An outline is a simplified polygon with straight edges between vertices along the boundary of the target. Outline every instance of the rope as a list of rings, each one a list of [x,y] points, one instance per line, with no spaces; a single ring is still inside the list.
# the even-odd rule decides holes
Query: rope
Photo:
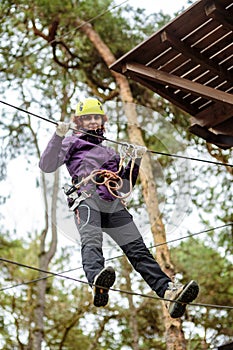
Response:
[[[133,170],[135,162],[135,158],[132,158],[132,161],[130,167],[129,181],[130,187],[128,192],[124,195],[118,195],[117,193],[123,186],[123,179],[118,175],[119,171],[115,172],[108,170],[100,170],[102,169],[97,170],[93,170],[90,175],[89,175],[83,179],[78,183],[73,185],[76,189],[78,189],[83,185],[85,185],[90,181],[97,185],[105,185],[112,196],[116,198],[123,199],[129,197],[132,192],[133,188],[132,180]],[[100,180],[103,179],[102,181]]]
[[[93,170],[91,174],[91,179],[94,184],[99,185],[105,185],[107,188],[110,194],[116,198],[118,198],[122,199],[127,197],[131,194],[132,190],[132,179],[130,175],[130,192],[123,196],[118,195],[115,193],[121,189],[123,185],[123,181],[121,177],[114,172],[109,170]],[[96,176],[100,178],[103,178],[103,181],[96,181]]]
[[[152,249],[160,246],[165,245],[176,242],[181,240],[199,235],[203,233],[207,233],[211,231],[227,227],[233,225],[233,222],[231,222],[231,223],[208,229],[195,233],[182,237],[175,239],[163,242],[150,247],[147,249]],[[4,291],[10,289],[24,285],[37,282],[41,280],[49,278],[54,276],[48,275],[50,276],[46,276],[28,281],[26,282],[20,283],[7,287],[0,289],[0,291]],[[78,270],[83,268],[84,267],[80,266],[79,267],[72,269],[67,270],[60,273],[58,274],[62,274]],[[111,258],[109,258],[104,261],[110,261],[121,258],[125,256],[126,255],[122,254]]]
[[[61,274],[48,271],[37,268],[2,258],[0,258],[0,261],[3,261],[34,270],[55,276],[63,278],[86,284],[90,284],[88,282],[61,275]],[[233,165],[228,163],[218,162],[205,160],[192,157],[188,157],[179,155],[175,155],[170,153],[159,152],[157,151],[147,150],[147,152],[173,157],[208,163],[217,165],[221,165],[233,167]],[[57,122],[47,118],[41,116],[31,112],[29,112],[21,108],[0,100],[0,104],[1,103],[13,108],[53,124],[58,125]],[[169,301],[173,301],[168,299],[147,295],[139,293],[132,292],[125,290],[115,289],[111,288],[110,290],[122,293],[154,299],[164,300]],[[192,305],[197,306],[201,306],[219,308],[229,309],[233,309],[233,306],[220,305],[210,304],[202,304],[192,303]],[[97,137],[110,142],[125,146],[125,143],[117,141],[112,140],[105,137],[95,136]],[[84,134],[94,136],[82,130],[70,128],[72,130],[77,132],[78,131]],[[41,279],[47,278],[47,276],[41,278],[36,280],[37,281]],[[220,226],[222,227],[232,225],[231,224]],[[167,243],[165,242],[155,246],[154,247]],[[184,237],[177,240],[184,239]],[[206,230],[205,233],[210,230]],[[172,242],[176,241],[176,240],[172,240]],[[0,291],[5,290],[4,288]],[[96,287],[101,287],[100,285]],[[196,233],[195,235],[200,233]],[[11,287],[7,288],[8,289]]]
[[[8,259],[2,258],[0,258],[0,261],[26,268],[34,270],[43,273],[49,274],[58,277],[65,278],[65,279],[77,282],[84,284],[89,285],[89,283],[85,281],[71,277],[62,275],[63,274],[56,273],[42,269],[31,266],[21,263],[13,261]],[[121,293],[135,296],[139,296],[145,298],[151,298],[149,299],[168,301],[174,302],[174,300],[154,296],[146,294],[133,292],[131,291],[113,288],[111,288],[108,290]],[[187,303],[187,304],[195,306],[209,307],[214,308],[229,309],[233,309],[233,306],[225,305],[212,304],[194,303],[191,304]],[[103,287],[95,284],[92,285],[104,289]]]
[[[147,152],[154,154],[163,155],[169,157],[179,158],[184,159],[201,162],[210,164],[233,167],[233,164],[208,160],[192,157],[181,155],[156,151],[154,151],[147,149]],[[35,117],[51,123],[57,125],[58,125],[58,122],[52,120],[41,116],[31,112],[25,110],[21,108],[8,103],[4,101],[0,100],[0,103],[4,104],[8,106]],[[103,141],[107,141],[116,144],[120,145],[125,146],[125,142],[114,141],[103,136],[96,136],[85,131],[80,129],[75,129],[71,127],[70,126],[70,130],[77,132],[77,131],[84,134],[96,137],[103,140]]]

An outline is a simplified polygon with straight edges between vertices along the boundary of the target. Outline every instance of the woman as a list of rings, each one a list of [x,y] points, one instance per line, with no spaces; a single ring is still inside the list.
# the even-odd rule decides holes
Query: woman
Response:
[[[106,117],[101,103],[96,98],[88,98],[78,103],[73,121],[77,129],[71,136],[65,136],[70,127],[70,123],[59,122],[55,132],[48,144],[41,158],[39,166],[45,172],[52,172],[65,163],[73,182],[74,186],[67,191],[69,204],[75,214],[75,221],[81,237],[81,245],[82,263],[87,279],[94,291],[94,305],[98,307],[108,304],[108,293],[115,281],[115,271],[111,266],[104,267],[104,259],[102,249],[103,231],[107,233],[120,247],[126,255],[135,270],[139,272],[148,285],[162,298],[169,299],[167,304],[171,317],[175,318],[180,317],[184,314],[186,305],[197,297],[199,290],[198,284],[193,280],[186,285],[177,287],[163,271],[145,245],[140,233],[135,224],[132,216],[125,207],[122,201],[125,193],[130,192],[135,184],[138,175],[141,158],[146,151],[145,147],[136,146],[133,150],[129,163],[123,168],[120,155],[110,148],[103,145]]]

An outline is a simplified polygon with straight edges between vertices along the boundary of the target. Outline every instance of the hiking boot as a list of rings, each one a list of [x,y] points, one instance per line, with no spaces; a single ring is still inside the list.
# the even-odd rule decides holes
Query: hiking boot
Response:
[[[109,297],[108,295],[109,291],[109,288],[114,284],[116,276],[115,273],[114,269],[111,267],[106,267],[95,277],[93,285],[94,301],[93,301],[95,306],[98,307],[102,307],[107,305]]]
[[[187,304],[188,303],[192,302],[198,295],[199,291],[199,287],[197,283],[197,282],[193,281],[193,280],[191,281],[185,285],[169,282],[168,287],[169,288],[165,291],[164,298],[166,299],[170,299],[166,301],[165,302],[166,306],[168,309],[169,313],[172,318],[178,318],[182,316],[185,312]],[[176,302],[169,301],[171,300],[178,301]]]

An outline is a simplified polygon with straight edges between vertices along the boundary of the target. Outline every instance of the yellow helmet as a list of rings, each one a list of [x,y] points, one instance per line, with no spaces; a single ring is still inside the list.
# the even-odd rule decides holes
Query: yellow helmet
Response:
[[[76,107],[76,116],[81,116],[90,114],[94,114],[105,115],[102,104],[101,104],[99,100],[95,98],[87,98],[82,101],[79,102]]]

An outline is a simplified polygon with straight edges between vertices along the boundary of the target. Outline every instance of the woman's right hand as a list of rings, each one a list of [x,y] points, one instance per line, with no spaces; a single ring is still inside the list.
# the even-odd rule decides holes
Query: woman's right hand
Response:
[[[61,137],[64,137],[69,130],[71,123],[59,122],[57,124],[56,130],[56,134]]]

